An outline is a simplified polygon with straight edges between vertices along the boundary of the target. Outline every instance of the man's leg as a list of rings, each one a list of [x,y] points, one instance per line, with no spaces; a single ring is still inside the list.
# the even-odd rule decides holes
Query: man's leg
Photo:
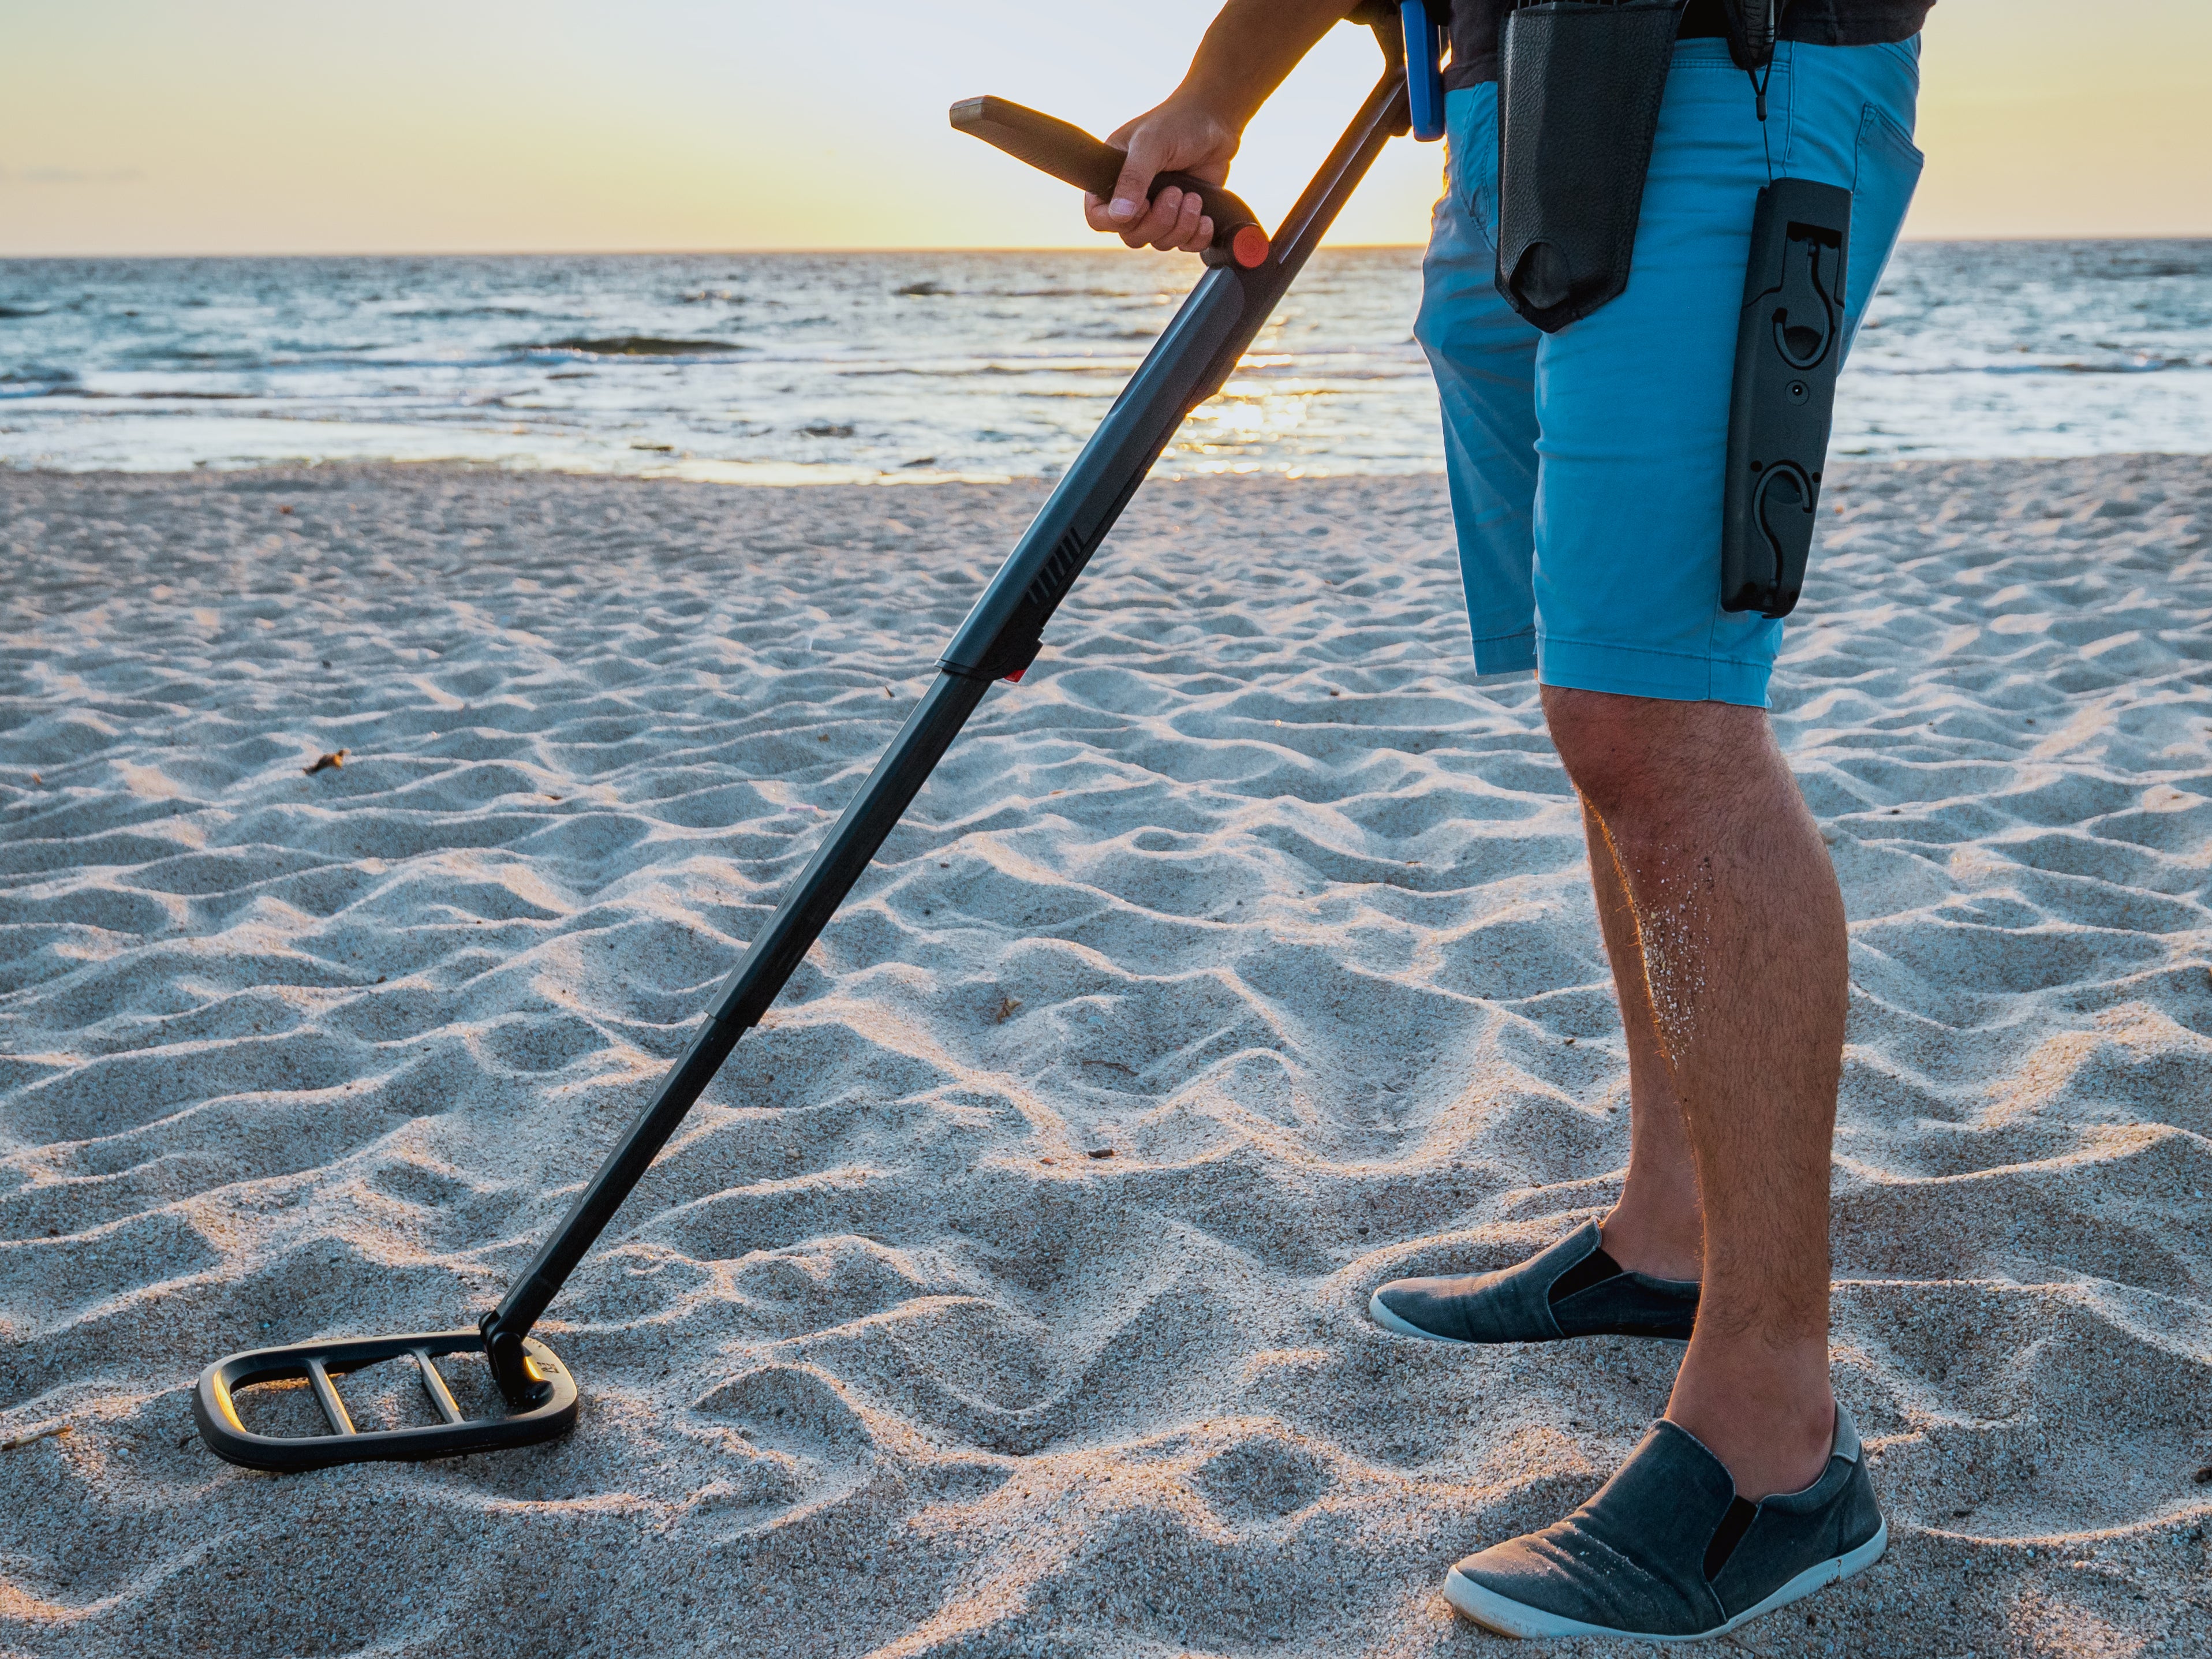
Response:
[[[1888,1539],[1861,1443],[1827,1380],[1827,1186],[1848,981],[1844,915],[1832,871],[1762,713],[1782,635],[1778,621],[1720,611],[1715,575],[1749,205],[1777,171],[1853,190],[1850,300],[1863,307],[1911,193],[1914,57],[1905,46],[1778,47],[1765,123],[1722,42],[1692,38],[1676,43],[1645,179],[1629,288],[1603,308],[1543,340],[1536,368],[1541,463],[1535,507],[1537,655],[1548,721],[1566,767],[1611,851],[1640,948],[1651,1041],[1672,1082],[1703,1206],[1702,1290],[1668,1412],[1600,1490],[1554,1524],[1470,1554],[1446,1574],[1445,1597],[1479,1622],[1515,1635],[1700,1638],[1866,1568]],[[1666,1167],[1656,1091],[1637,1091],[1638,1159],[1612,1229],[1631,1252],[1650,1173]],[[1626,1004],[1637,975],[1600,867],[1600,896]]]
[[[1702,1200],[1704,1276],[1698,1314],[1665,1416],[1597,1492],[1550,1527],[1479,1550],[1449,1571],[1443,1592],[1454,1607],[1491,1628],[1522,1637],[1619,1634],[1666,1639],[1711,1636],[1865,1569],[1882,1556],[1888,1537],[1856,1431],[1828,1386],[1828,1197],[1830,1152],[1848,994],[1847,935],[1840,896],[1825,848],[1759,708],[1547,686],[1541,696],[1554,741],[1612,857],[1640,950],[1651,1038],[1671,1079]],[[1626,1005],[1635,1000],[1626,942],[1613,948]],[[1595,872],[1608,932],[1621,927],[1602,866]]]
[[[1698,1177],[1669,1065],[1656,1026],[1634,909],[1602,821],[1586,803],[1583,816],[1601,926],[1620,1005],[1630,1061],[1632,1143],[1630,1164],[1620,1199],[1600,1226],[1584,1225],[1516,1266],[1486,1273],[1396,1279],[1377,1287],[1370,1298],[1370,1316],[1395,1334],[1471,1342],[1516,1342],[1606,1334],[1682,1338],[1692,1335],[1703,1261]],[[1621,1273],[1603,1272],[1607,1257]]]
[[[1702,1274],[1702,1228],[1694,1163],[1670,1070],[1656,1029],[1637,921],[1613,844],[1599,816],[1585,803],[1583,816],[1601,930],[1615,981],[1628,1053],[1632,1121],[1630,1163],[1620,1200],[1601,1224],[1602,1248],[1622,1267],[1668,1280],[1697,1280]]]
[[[1655,1035],[1679,1101],[1704,1206],[1704,1286],[1697,1324],[1666,1414],[1720,1457],[1746,1500],[1804,1488],[1828,1462],[1835,1416],[1827,1370],[1829,1160],[1847,1001],[1847,945],[1842,899],[1824,846],[1760,710],[1724,703],[1674,702],[1547,687],[1542,696],[1555,743],[1613,854],[1633,914]],[[1638,1130],[1664,1142],[1656,1112]],[[1632,981],[1623,972],[1624,1005],[1632,1000]],[[1620,921],[1607,915],[1609,944]]]

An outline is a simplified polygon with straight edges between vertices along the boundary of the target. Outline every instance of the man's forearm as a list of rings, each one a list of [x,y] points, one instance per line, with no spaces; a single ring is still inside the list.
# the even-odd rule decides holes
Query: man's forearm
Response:
[[[1310,50],[1350,10],[1352,0],[1229,0],[1207,30],[1174,100],[1200,104],[1239,131]]]
[[[1229,0],[1207,30],[1181,85],[1164,102],[1109,134],[1108,142],[1127,153],[1109,198],[1086,197],[1085,219],[1093,229],[1119,234],[1128,246],[1195,252],[1204,249],[1215,228],[1200,212],[1201,198],[1170,185],[1155,198],[1152,183],[1161,172],[1186,171],[1204,180],[1224,181],[1246,124],[1313,46],[1349,10],[1352,0]]]

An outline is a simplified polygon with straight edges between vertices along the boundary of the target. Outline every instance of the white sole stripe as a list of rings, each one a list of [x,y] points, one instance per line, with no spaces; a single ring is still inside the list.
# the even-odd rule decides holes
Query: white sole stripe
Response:
[[[1499,1634],[1520,1638],[1611,1638],[1661,1643],[1699,1641],[1725,1635],[1751,1621],[1828,1585],[1849,1578],[1877,1561],[1886,1550],[1887,1534],[1886,1518],[1866,1544],[1801,1572],[1751,1608],[1711,1629],[1691,1635],[1658,1634],[1625,1631],[1583,1622],[1512,1601],[1462,1576],[1455,1566],[1447,1575],[1443,1593],[1455,1608],[1484,1627]]]
[[[1457,1346],[1468,1346],[1457,1340],[1417,1327],[1389,1310],[1382,1302],[1378,1291],[1370,1296],[1369,1310],[1370,1318],[1383,1328],[1395,1334],[1425,1340],[1449,1343]]]

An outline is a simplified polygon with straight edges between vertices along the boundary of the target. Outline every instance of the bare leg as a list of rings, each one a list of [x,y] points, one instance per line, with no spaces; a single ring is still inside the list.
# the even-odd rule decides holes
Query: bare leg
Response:
[[[1802,1488],[1824,1468],[1834,1426],[1827,1358],[1829,1164],[1847,997],[1847,944],[1841,897],[1824,847],[1760,711],[1726,704],[1678,702],[1546,687],[1546,714],[1564,761],[1611,844],[1638,926],[1657,1043],[1667,1061],[1688,1135],[1705,1218],[1701,1311],[1666,1413],[1720,1456],[1747,1499]]]
[[[1692,1281],[1702,1273],[1702,1221],[1692,1149],[1668,1066],[1657,1036],[1635,916],[1605,827],[1586,804],[1583,814],[1601,934],[1616,984],[1629,1059],[1632,1124],[1630,1163],[1620,1200],[1602,1224],[1603,1248],[1620,1266],[1662,1278]]]

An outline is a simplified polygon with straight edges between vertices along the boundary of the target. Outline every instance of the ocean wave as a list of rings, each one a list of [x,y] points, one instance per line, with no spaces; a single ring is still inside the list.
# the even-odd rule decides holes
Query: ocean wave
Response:
[[[1056,288],[1029,289],[981,289],[973,291],[975,297],[1025,299],[1099,299],[1151,302],[1157,300],[1161,291],[1095,288],[1080,289]]]
[[[1156,339],[1160,332],[1159,328],[1118,328],[1104,325],[1095,325],[1089,327],[1064,329],[1048,331],[1032,337],[1042,341],[1062,340],[1138,341]]]
[[[0,369],[0,398],[42,397],[77,387],[80,377],[70,368],[29,363],[18,368]]]
[[[1163,299],[1180,300],[1183,289],[1087,287],[1023,288],[976,287],[955,289],[928,284],[910,285],[919,297],[942,297],[982,301],[1029,300],[1097,300],[1148,306],[1158,305]],[[900,295],[908,295],[908,289],[895,290]]]
[[[1962,375],[1996,377],[2031,377],[2043,375],[2145,375],[2176,370],[2203,370],[2212,368],[2212,360],[2183,356],[2126,362],[2099,362],[2077,360],[2020,363],[2000,362],[1980,364],[1955,362],[1915,366],[1881,362],[1869,358],[1855,360],[1850,366],[1853,372],[1891,378],[1954,377]]]
[[[58,389],[51,394],[83,400],[194,401],[253,401],[261,395],[254,393],[178,389],[117,392],[72,386]]]
[[[240,368],[265,368],[285,355],[276,351],[238,349],[204,349],[173,344],[149,344],[129,348],[117,354],[115,361],[126,363],[154,365],[169,363],[190,364],[197,368],[224,367]]]
[[[570,337],[540,345],[521,345],[515,349],[525,352],[567,351],[597,356],[641,356],[664,357],[716,356],[749,351],[754,349],[737,343],[717,340],[682,339],[635,334],[592,337]]]
[[[0,462],[218,464],[270,449],[242,425],[326,417],[348,425],[345,453],[408,459],[445,448],[447,428],[469,431],[468,452],[520,465],[638,465],[634,441],[709,457],[742,428],[766,465],[806,471],[831,453],[897,464],[929,453],[955,471],[988,454],[992,474],[1046,476],[1066,464],[1170,317],[1191,271],[1108,249],[1089,252],[427,259],[87,261],[0,268],[0,306],[23,315],[0,321],[0,394],[9,401]],[[2212,241],[1905,246],[1892,264],[1839,398],[1836,446],[1889,454],[2212,447]],[[1249,429],[1209,419],[1193,429],[1261,471],[1441,464],[1434,386],[1407,329],[1420,296],[1419,252],[1324,248],[1228,382],[1227,404]],[[857,419],[858,437],[827,443],[799,428]]]
[[[977,376],[1010,377],[1059,374],[1127,376],[1138,366],[1138,359],[1130,356],[1099,360],[1041,358],[1030,362],[957,362],[930,366],[866,364],[848,366],[835,364],[823,365],[826,372],[841,379],[877,378],[963,379]]]
[[[441,321],[460,320],[474,318],[539,316],[543,313],[539,308],[527,306],[478,305],[457,307],[392,307],[382,314],[393,321]]]

